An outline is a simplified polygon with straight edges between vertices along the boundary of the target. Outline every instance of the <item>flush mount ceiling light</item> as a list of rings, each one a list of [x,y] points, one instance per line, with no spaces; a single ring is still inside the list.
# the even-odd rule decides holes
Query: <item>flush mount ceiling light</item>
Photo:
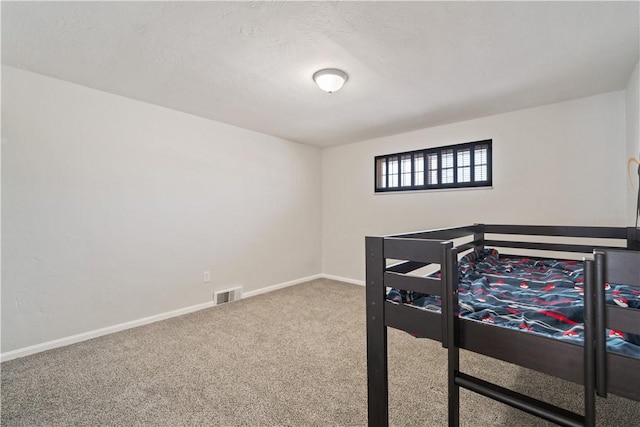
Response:
[[[348,75],[344,71],[337,69],[323,69],[318,71],[313,74],[313,79],[319,87],[321,89],[329,93],[332,93],[342,88],[344,84],[348,79]]]

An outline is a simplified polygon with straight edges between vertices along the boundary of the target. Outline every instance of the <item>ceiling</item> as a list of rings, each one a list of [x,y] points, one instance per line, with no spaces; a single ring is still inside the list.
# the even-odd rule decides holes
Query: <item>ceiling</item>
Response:
[[[2,63],[67,81],[306,144],[323,147],[337,145],[602,93],[623,89],[639,58],[640,2],[252,2],[2,2]],[[342,90],[330,95],[316,88],[311,76],[316,70],[329,67],[342,68],[350,78]]]

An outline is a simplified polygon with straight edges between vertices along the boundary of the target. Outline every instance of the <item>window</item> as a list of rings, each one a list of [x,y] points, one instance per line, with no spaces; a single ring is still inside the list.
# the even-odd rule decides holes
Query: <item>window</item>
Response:
[[[375,192],[419,190],[450,188],[492,186],[492,165],[491,152],[492,140],[485,140],[475,142],[380,156],[375,157]]]

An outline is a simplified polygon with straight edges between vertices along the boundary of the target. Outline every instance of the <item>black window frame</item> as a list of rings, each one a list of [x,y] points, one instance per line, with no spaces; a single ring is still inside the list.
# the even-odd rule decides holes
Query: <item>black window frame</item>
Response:
[[[374,161],[374,189],[376,193],[413,191],[426,190],[483,187],[492,187],[492,138],[478,141],[397,153],[375,156]],[[486,148],[487,152],[486,167],[487,179],[481,181],[475,180],[475,169],[477,165],[475,161],[475,148]],[[469,167],[470,181],[459,182],[458,153],[466,150],[470,150],[470,160]],[[453,182],[443,183],[442,153],[453,150]],[[434,184],[429,184],[429,176],[428,161],[429,155],[437,155],[438,162],[437,166],[438,182]],[[411,185],[402,186],[402,158],[411,157]],[[389,188],[389,159],[397,159],[397,178],[398,186]],[[422,184],[416,186],[415,159],[417,155],[422,155]],[[385,186],[379,188],[378,183],[382,173],[378,168],[383,162],[385,166]]]

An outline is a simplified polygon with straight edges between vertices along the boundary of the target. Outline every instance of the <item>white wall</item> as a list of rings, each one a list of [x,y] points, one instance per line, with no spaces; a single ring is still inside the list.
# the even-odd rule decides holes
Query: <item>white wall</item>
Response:
[[[629,79],[625,89],[626,134],[627,147],[626,154],[626,159],[632,158],[640,159],[640,77],[639,73],[640,61],[636,66],[632,74]],[[630,168],[631,180],[627,179],[627,197],[628,225],[634,225],[636,220],[637,197],[638,185],[640,185],[637,173],[637,164]]]
[[[13,350],[209,301],[214,290],[242,283],[246,292],[322,273],[357,280],[364,279],[364,236],[393,233],[476,222],[550,224],[627,225],[631,205],[625,167],[620,166],[628,153],[638,156],[638,66],[623,91],[321,150],[4,66],[2,69],[2,353]],[[494,151],[494,188],[486,189],[380,194],[373,193],[373,156],[492,138]],[[202,284],[202,271],[212,270],[213,282]],[[596,196],[597,202],[590,201],[585,195]]]
[[[2,68],[2,352],[8,351],[210,301],[213,290],[241,284],[248,292],[321,273],[321,153],[317,149],[8,67]],[[213,282],[203,283],[204,270],[212,271]]]
[[[615,92],[582,99],[504,114],[331,148],[323,151],[323,273],[358,280],[364,280],[364,237],[473,223],[507,223],[569,225],[626,225],[626,173],[622,160],[625,154],[625,92]],[[374,156],[418,149],[480,140],[493,138],[493,189],[483,189],[382,194],[373,194]]]

